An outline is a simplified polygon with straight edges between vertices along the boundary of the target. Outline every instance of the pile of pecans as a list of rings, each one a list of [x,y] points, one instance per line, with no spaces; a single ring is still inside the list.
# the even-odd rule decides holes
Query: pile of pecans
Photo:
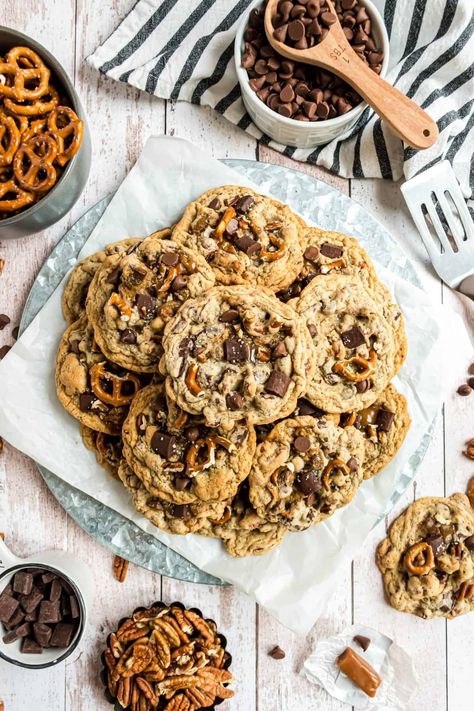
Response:
[[[317,121],[329,119],[345,114],[362,101],[360,95],[341,79],[327,71],[302,63],[293,62],[277,54],[269,44],[265,34],[264,25],[265,0],[261,9],[255,9],[250,13],[249,24],[244,35],[245,47],[242,57],[242,66],[247,70],[250,86],[260,100],[271,109],[283,116],[301,121]],[[330,26],[338,19],[349,42],[356,53],[377,75],[381,71],[384,54],[377,46],[372,34],[372,23],[364,6],[356,0],[334,0],[335,14],[329,11],[325,0],[281,0],[277,7],[278,13],[274,20],[275,38],[298,49],[305,49],[313,46],[324,39]]]
[[[228,669],[231,659],[225,648],[225,639],[218,634],[215,621],[205,620],[199,610],[185,608],[181,603],[172,603],[169,607],[159,602],[147,609],[138,609],[130,617],[122,621],[117,632],[109,635],[107,648],[102,657],[106,668],[105,675],[110,700],[131,711],[146,711],[153,709],[160,711],[193,711],[210,707],[226,698],[231,698],[235,693],[226,687],[233,679]]]

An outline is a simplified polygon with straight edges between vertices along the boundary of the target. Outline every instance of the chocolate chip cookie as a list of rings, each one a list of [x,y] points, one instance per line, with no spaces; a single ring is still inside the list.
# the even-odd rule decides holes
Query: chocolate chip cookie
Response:
[[[289,207],[269,197],[240,186],[223,186],[206,192],[188,206],[173,232],[172,239],[199,252],[213,268],[217,281],[222,284],[249,284],[265,286],[275,291],[287,288],[297,276],[301,269],[303,261],[300,243],[300,222]]]
[[[313,372],[313,356],[308,329],[292,308],[280,302],[268,291],[249,286],[215,287],[203,296],[187,301],[166,328],[163,343],[165,353],[162,360],[162,372],[168,375],[166,382],[167,393],[182,409],[195,414],[202,414],[209,425],[230,429],[236,421],[246,417],[251,423],[266,423],[285,416],[292,411]]]
[[[82,424],[100,432],[112,435],[120,434],[121,426],[133,398],[140,388],[149,381],[148,377],[129,372],[106,359],[95,343],[94,335],[85,315],[66,330],[59,345],[56,362],[56,385],[58,397],[64,408]]]
[[[142,390],[134,400],[123,426],[124,455],[129,464],[151,494],[177,504],[185,504],[203,501],[227,500],[236,494],[240,482],[248,476],[256,444],[254,429],[244,421],[237,422],[231,431],[225,432],[207,427],[202,417],[188,414],[166,399],[163,385],[150,385]]]
[[[122,441],[121,436],[117,436],[111,435],[91,429],[85,425],[81,425],[80,433],[85,446],[95,454],[98,463],[114,478],[118,478],[118,470],[122,457]]]
[[[156,372],[162,351],[161,340],[165,324],[169,321],[183,302],[202,293],[213,286],[215,280],[212,270],[200,255],[171,241],[150,237],[144,239],[131,254],[109,256],[103,263],[90,285],[86,305],[87,314],[99,346],[106,356],[123,367],[138,372]]]
[[[353,427],[341,428],[328,419],[318,419],[308,416],[300,416],[279,422],[257,449],[249,479],[249,492],[250,500],[259,516],[271,522],[280,524],[293,531],[303,530],[320,522],[351,501],[363,479],[363,466],[365,453],[363,435]]]
[[[157,497],[147,491],[139,477],[134,473],[125,460],[122,460],[118,472],[119,477],[127,490],[132,496],[132,502],[135,509],[149,520],[158,528],[172,534],[183,535],[190,533],[200,533],[204,535],[211,535],[212,522],[218,521],[224,514],[226,507],[226,501],[207,503],[176,504]]]
[[[427,619],[438,617],[452,618],[474,610],[474,511],[465,495],[457,493],[447,498],[426,497],[415,501],[392,523],[387,537],[378,546],[376,557],[377,564],[382,574],[386,594],[391,605],[402,612],[408,612]]]
[[[313,340],[313,351],[316,361],[315,374],[308,384],[305,396],[317,407],[328,412],[337,413],[363,409],[374,402],[387,386],[395,371],[395,338],[393,328],[384,316],[379,303],[374,300],[358,279],[342,275],[333,275],[322,281],[316,278],[307,286],[295,305],[297,311],[305,320]]]

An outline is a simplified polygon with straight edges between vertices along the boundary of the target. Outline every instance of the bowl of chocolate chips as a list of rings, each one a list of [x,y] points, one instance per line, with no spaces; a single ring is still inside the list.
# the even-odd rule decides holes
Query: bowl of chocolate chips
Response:
[[[25,668],[36,669],[48,668],[61,662],[71,655],[78,645],[84,632],[86,620],[86,605],[83,592],[85,587],[90,592],[92,583],[89,575],[82,564],[63,553],[56,551],[41,554],[41,563],[35,557],[23,560],[14,556],[0,539],[0,659]],[[76,582],[81,579],[81,590]]]
[[[354,88],[335,75],[318,67],[289,60],[278,54],[269,44],[263,25],[266,1],[256,0],[249,7],[239,26],[235,41],[235,62],[244,104],[251,118],[258,128],[274,140],[282,144],[300,148],[309,148],[327,143],[351,129],[368,106]],[[338,19],[349,42],[356,53],[374,72],[385,78],[389,60],[389,40],[383,21],[377,9],[370,0],[333,0],[333,11],[328,6],[326,0],[279,0],[274,26],[277,39],[296,49],[306,49],[323,41],[331,25]]]

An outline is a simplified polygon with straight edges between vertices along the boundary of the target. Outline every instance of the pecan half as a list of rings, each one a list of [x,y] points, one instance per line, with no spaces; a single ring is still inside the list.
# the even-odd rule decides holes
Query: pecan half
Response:
[[[118,555],[116,555],[113,562],[113,572],[115,577],[119,582],[123,583],[126,577],[128,570],[129,562]]]

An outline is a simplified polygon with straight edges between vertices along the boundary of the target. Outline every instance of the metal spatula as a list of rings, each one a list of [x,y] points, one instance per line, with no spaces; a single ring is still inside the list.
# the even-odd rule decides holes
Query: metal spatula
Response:
[[[450,163],[446,159],[401,185],[401,190],[411,214],[423,240],[425,247],[438,274],[449,286],[465,294],[474,298],[474,224],[458,182]]]

